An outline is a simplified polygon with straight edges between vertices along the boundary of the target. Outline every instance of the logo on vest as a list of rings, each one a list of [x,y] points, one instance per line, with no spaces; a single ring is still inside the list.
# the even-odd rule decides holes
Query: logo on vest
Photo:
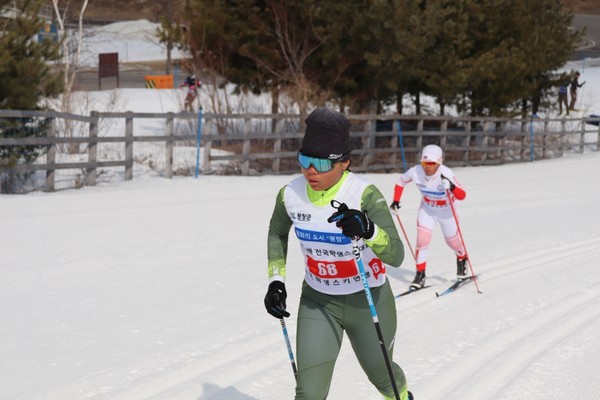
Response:
[[[311,214],[303,213],[297,213],[294,212],[290,213],[290,218],[293,220],[305,222],[310,222],[312,217]]]
[[[359,260],[361,258],[361,254],[359,249],[358,246],[354,246],[356,247],[353,247],[353,253],[356,260]]]

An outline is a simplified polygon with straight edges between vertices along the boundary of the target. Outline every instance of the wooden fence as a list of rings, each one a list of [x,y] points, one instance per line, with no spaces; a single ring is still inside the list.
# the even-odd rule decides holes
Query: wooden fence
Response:
[[[11,146],[33,146],[41,149],[40,156],[34,163],[10,162],[5,156],[0,162],[0,176],[45,171],[43,190],[55,191],[57,171],[78,170],[78,183],[70,186],[96,185],[99,171],[120,170],[125,181],[132,179],[136,168],[148,168],[169,179],[175,174],[238,174],[242,175],[287,174],[299,172],[295,157],[303,136],[301,118],[294,114],[238,114],[234,115],[179,113],[108,113],[92,112],[87,116],[50,112],[0,110],[0,151]],[[526,119],[417,116],[413,115],[351,115],[352,169],[357,172],[380,172],[401,171],[418,161],[419,153],[423,146],[434,143],[445,149],[445,164],[452,166],[478,166],[530,161],[559,157],[569,152],[599,151],[600,147],[599,117]],[[36,137],[12,137],[7,126],[14,127],[20,124],[25,128],[35,120],[46,120],[44,132],[37,132]]]

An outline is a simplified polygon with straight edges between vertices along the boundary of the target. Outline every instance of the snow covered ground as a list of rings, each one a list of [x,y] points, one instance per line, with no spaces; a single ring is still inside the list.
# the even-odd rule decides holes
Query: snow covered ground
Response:
[[[266,233],[276,193],[291,176],[236,177],[232,176],[202,176],[198,179],[178,177],[171,180],[138,175],[132,182],[116,181],[82,189],[14,196],[0,195],[0,394],[0,399],[21,400],[276,400],[293,398],[294,380],[279,323],[265,312],[262,299],[266,290]],[[499,166],[454,169],[469,195],[458,207],[465,241],[483,293],[478,295],[472,282],[447,297],[436,298],[435,293],[451,283],[455,270],[453,256],[436,228],[430,250],[428,274],[432,287],[398,300],[398,327],[394,360],[403,367],[416,400],[464,399],[469,400],[600,400],[600,269],[600,214],[597,203],[600,193],[600,153],[587,152],[554,160]],[[380,399],[360,369],[346,340],[337,364],[329,398],[333,400]],[[287,322],[291,340],[295,344],[295,318],[303,272],[297,241],[291,238],[288,262],[288,307],[293,316]],[[600,67],[588,61],[580,79],[588,82],[582,95],[586,110],[600,110],[595,98],[600,92]],[[406,188],[400,215],[413,246],[419,196],[415,187]],[[388,273],[395,292],[405,290],[415,271],[409,251],[401,267]],[[396,174],[365,174],[391,200]],[[132,92],[123,91],[127,110],[148,111],[148,103]],[[165,109],[174,97],[163,91],[147,91],[146,100],[160,93]]]
[[[0,398],[15,400],[115,399],[234,400],[293,399],[294,381],[279,323],[265,312],[262,301],[266,288],[266,231],[277,190],[292,178],[284,176],[242,177],[209,176],[200,178],[144,179],[102,187],[22,196],[0,196],[0,259],[0,355]],[[454,274],[454,258],[436,229],[429,264],[430,288],[397,301],[399,322],[394,359],[404,368],[416,399],[529,400],[533,399],[592,400],[600,399],[600,383],[597,372],[600,362],[600,213],[596,204],[600,193],[600,152],[547,161],[493,167],[459,168],[455,171],[469,192],[459,209],[463,233],[483,294],[476,293],[473,283],[446,297],[436,298],[435,293],[450,283]],[[330,399],[379,399],[378,395],[365,378],[346,341],[336,368]],[[295,344],[295,315],[303,273],[296,239],[291,240],[289,260],[288,304],[293,316],[286,323]],[[419,201],[416,188],[409,186],[403,199],[402,220],[414,245],[416,213]],[[395,292],[405,289],[413,276],[414,264],[409,253],[402,266],[389,274]],[[378,187],[391,199],[396,174],[367,174]]]

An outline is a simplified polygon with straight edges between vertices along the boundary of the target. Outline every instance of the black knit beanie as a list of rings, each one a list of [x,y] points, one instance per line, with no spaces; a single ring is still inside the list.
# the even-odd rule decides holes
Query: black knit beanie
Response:
[[[327,108],[319,107],[312,112],[305,120],[306,126],[305,134],[302,143],[301,152],[305,155],[337,161],[347,158],[351,150],[350,145],[350,137],[349,133],[351,124],[343,114]]]

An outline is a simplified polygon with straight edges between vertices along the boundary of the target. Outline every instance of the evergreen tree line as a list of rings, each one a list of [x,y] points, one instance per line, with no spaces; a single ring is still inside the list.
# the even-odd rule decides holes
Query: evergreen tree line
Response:
[[[237,85],[239,90],[250,90],[256,93],[269,92],[273,95],[273,112],[277,112],[279,93],[285,93],[305,112],[308,107],[329,102],[350,113],[381,112],[385,106],[396,103],[398,110],[402,110],[402,99],[409,93],[418,113],[422,113],[420,95],[434,96],[439,106],[438,114],[444,114],[446,106],[453,105],[463,114],[499,116],[531,112],[567,76],[554,77],[556,69],[563,66],[583,33],[570,30],[572,16],[559,0],[370,0],[188,0],[182,11],[182,21],[186,31],[179,44],[189,49],[195,66],[207,74],[213,74]]]
[[[572,18],[560,0],[344,0],[186,0],[179,16],[181,25],[162,23],[161,41],[187,48],[196,67],[222,83],[233,82],[239,90],[271,93],[273,100],[272,112],[279,112],[278,100],[281,93],[291,98],[304,115],[312,106],[331,103],[350,113],[380,112],[393,102],[402,111],[402,100],[408,93],[415,102],[417,113],[421,113],[420,95],[436,97],[442,115],[447,105],[455,105],[462,114],[499,116],[519,112],[526,113],[541,102],[565,76],[557,78],[552,73],[564,64],[583,32],[569,30]],[[45,25],[38,13],[47,0],[0,0],[0,109],[40,110],[43,99],[56,97],[63,92],[60,44],[51,40],[37,41],[37,35]],[[0,119],[0,137],[21,137],[44,136],[48,121],[41,118]],[[44,146],[0,146],[0,165],[7,168],[21,161],[31,162],[44,152]],[[15,174],[0,174],[2,189],[14,184]]]

